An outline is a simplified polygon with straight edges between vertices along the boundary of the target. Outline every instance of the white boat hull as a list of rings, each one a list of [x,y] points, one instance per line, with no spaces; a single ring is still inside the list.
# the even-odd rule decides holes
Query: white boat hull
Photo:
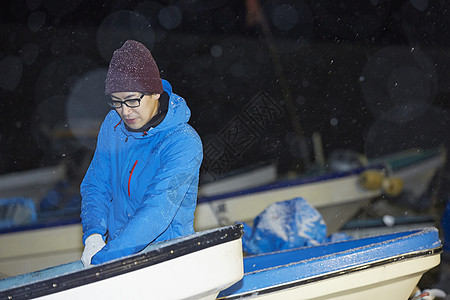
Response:
[[[18,275],[66,263],[80,259],[84,247],[81,240],[82,230],[80,223],[58,226],[46,227],[32,230],[16,231],[0,234],[0,278],[4,278]]]
[[[395,263],[388,265],[379,267],[321,281],[303,285],[300,287],[288,289],[274,293],[252,297],[251,299],[266,300],[277,300],[281,299],[286,300],[318,300],[322,299],[345,300],[367,300],[372,299],[395,300],[407,300],[411,294],[424,273],[433,267],[439,265],[440,261],[440,255],[433,256]]]
[[[56,267],[7,279],[0,280],[0,298],[11,299],[28,298],[39,299],[172,299],[196,299],[209,300],[216,299],[218,293],[241,279],[243,275],[242,224],[228,227],[202,232],[168,241],[150,245],[140,253],[95,266],[85,269],[79,261]]]
[[[220,291],[241,279],[243,275],[242,258],[242,245],[240,239],[229,243],[205,249],[183,257],[164,262],[150,268],[146,268],[135,271],[54,294],[44,296],[35,299],[51,300],[70,299],[109,299],[113,300],[134,299],[192,299],[211,300],[215,299]]]

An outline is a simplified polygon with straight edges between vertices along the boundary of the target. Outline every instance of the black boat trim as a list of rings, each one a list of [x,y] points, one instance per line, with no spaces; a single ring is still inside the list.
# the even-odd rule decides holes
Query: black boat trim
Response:
[[[30,299],[55,293],[103,280],[141,269],[185,255],[192,253],[241,238],[243,233],[243,224],[234,225],[207,231],[198,234],[189,239],[183,237],[169,241],[168,245],[157,248],[144,253],[135,255],[78,271],[57,277],[25,285],[0,292],[0,299]],[[180,243],[175,241],[180,239]]]
[[[419,257],[425,257],[434,255],[439,254],[443,251],[441,245],[439,247],[422,251],[415,252],[406,254],[401,254],[394,257],[374,262],[356,266],[348,269],[333,272],[319,276],[307,279],[303,279],[293,282],[278,285],[274,287],[270,287],[266,288],[258,289],[246,292],[218,298],[218,300],[222,299],[227,300],[244,299],[247,297],[255,297],[255,295],[263,295],[272,293],[287,289],[294,288],[299,286],[308,284],[328,279],[353,273],[360,271],[378,267],[392,263],[402,261]]]

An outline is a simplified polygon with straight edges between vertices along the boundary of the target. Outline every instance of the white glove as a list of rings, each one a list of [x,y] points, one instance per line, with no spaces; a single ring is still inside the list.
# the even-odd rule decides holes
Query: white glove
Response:
[[[91,265],[91,261],[92,257],[106,245],[101,235],[99,234],[91,234],[85,241],[85,247],[81,257],[81,260],[85,268]]]

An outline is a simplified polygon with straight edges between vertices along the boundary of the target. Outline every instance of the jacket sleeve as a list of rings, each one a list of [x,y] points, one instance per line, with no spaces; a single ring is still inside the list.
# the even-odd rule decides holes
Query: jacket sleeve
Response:
[[[108,147],[106,143],[107,126],[104,121],[101,128],[98,136],[97,145],[94,155],[80,187],[80,192],[82,197],[81,214],[81,221],[83,229],[83,236],[82,241],[85,243],[86,238],[95,233],[105,236],[107,229],[107,218],[109,210],[109,205],[112,195],[110,184],[110,163]]]
[[[161,159],[161,166],[154,178],[149,184],[146,191],[142,205],[138,208],[135,214],[112,238],[103,249],[96,254],[92,259],[92,264],[99,264],[117,258],[135,253],[139,251],[152,242],[167,229],[177,213],[187,192],[193,184],[198,185],[199,170],[203,155],[200,138],[195,134],[189,134],[188,138],[171,138],[169,144],[163,146],[163,152],[164,156]]]

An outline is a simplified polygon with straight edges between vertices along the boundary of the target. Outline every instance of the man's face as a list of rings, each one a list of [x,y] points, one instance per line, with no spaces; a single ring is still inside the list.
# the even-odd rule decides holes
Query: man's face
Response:
[[[141,97],[140,106],[132,108],[123,103],[120,108],[115,108],[115,109],[122,119],[130,128],[135,129],[139,129],[145,125],[157,112],[159,107],[159,100],[160,94],[148,94],[144,95],[139,92],[120,92],[111,94],[111,99],[117,103],[117,101],[125,101],[134,99],[138,101]]]

